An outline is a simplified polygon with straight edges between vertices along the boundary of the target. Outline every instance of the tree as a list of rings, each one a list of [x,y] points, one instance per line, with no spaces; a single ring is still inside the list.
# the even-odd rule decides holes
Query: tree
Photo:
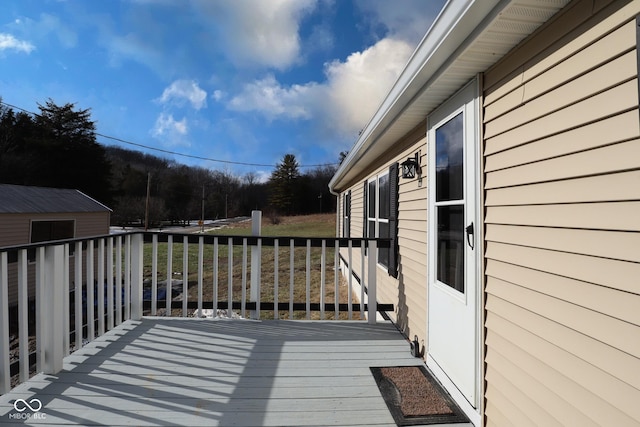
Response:
[[[36,185],[43,185],[62,188],[76,188],[104,203],[109,203],[111,199],[110,177],[111,167],[107,159],[104,147],[96,142],[95,123],[91,119],[90,109],[76,110],[75,105],[68,103],[59,107],[50,98],[44,105],[38,104],[41,113],[35,117],[35,123],[37,130],[32,140],[37,158],[34,173],[37,174]]]
[[[299,166],[298,162],[293,154],[286,154],[283,158],[282,162],[278,163],[269,180],[270,190],[270,202],[273,207],[283,213],[289,215],[297,212],[297,206],[294,205],[298,195],[298,191],[297,185],[300,177]]]

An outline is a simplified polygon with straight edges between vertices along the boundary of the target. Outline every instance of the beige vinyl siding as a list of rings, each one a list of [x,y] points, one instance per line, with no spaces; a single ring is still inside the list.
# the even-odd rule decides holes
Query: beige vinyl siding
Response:
[[[399,207],[398,216],[399,272],[398,279],[389,276],[384,268],[380,267],[377,271],[378,285],[377,289],[378,301],[382,303],[391,303],[395,305],[393,313],[388,313],[401,330],[411,338],[417,335],[420,341],[426,343],[426,313],[427,225],[426,199],[427,195],[426,178],[426,123],[423,123],[398,142],[395,153],[388,153],[387,161],[343,191],[340,197],[351,189],[351,238],[363,237],[363,182],[371,177],[387,172],[390,164],[396,162],[400,163],[420,151],[423,181],[419,186],[417,178],[410,180],[399,178]],[[353,258],[352,265],[353,271],[360,277],[361,271],[361,256],[359,248],[353,248],[352,253]],[[341,253],[343,258],[347,259],[347,249],[342,248]]]
[[[612,425],[639,425],[640,419],[640,257],[640,139],[635,15],[640,14],[640,2],[595,2],[582,0],[573,2],[550,23],[485,74],[483,154],[484,158],[486,311],[485,334],[486,425]]]

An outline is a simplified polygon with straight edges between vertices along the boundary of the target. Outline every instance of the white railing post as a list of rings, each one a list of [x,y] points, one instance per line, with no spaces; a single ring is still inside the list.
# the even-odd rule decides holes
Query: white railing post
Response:
[[[29,339],[28,326],[29,322],[28,307],[28,267],[27,250],[22,249],[18,253],[18,317],[19,339],[19,350],[20,382],[24,382],[28,380],[29,376]]]
[[[64,245],[63,287],[63,349],[65,358],[70,352],[70,320],[69,316],[70,310],[70,304],[69,300],[70,290],[70,247],[69,243]]]
[[[0,379],[0,394],[7,393],[10,389],[10,363],[9,340],[9,326],[8,303],[8,259],[7,252],[1,252],[0,255],[0,354],[1,362]]]
[[[158,282],[157,278],[158,266],[158,235],[154,234],[152,238],[152,288],[151,299],[152,303],[151,308],[151,315],[156,317],[157,311],[157,304]]]
[[[376,324],[377,312],[377,301],[376,288],[377,280],[376,276],[377,268],[377,256],[378,254],[376,240],[370,240],[368,248],[369,252],[368,273],[368,288],[367,292],[368,306],[368,324]]]
[[[94,304],[95,300],[94,295],[94,241],[90,239],[87,243],[86,260],[86,287],[87,323],[87,337],[88,341],[93,341],[95,337],[95,325]]]
[[[200,235],[198,243],[198,287],[197,291],[198,295],[197,300],[198,304],[197,313],[197,317],[199,318],[203,317],[202,311],[203,309],[203,287],[204,255],[204,237]]]
[[[42,311],[39,313],[42,317],[44,321],[42,326],[44,330],[43,342],[44,354],[43,372],[46,374],[55,374],[62,370],[63,364],[63,347],[62,343],[63,321],[62,299],[63,281],[64,276],[63,271],[63,267],[64,245],[46,246],[45,253],[45,275],[44,279],[45,285],[43,291],[44,300],[40,307]]]
[[[188,236],[183,236],[183,261],[182,284],[182,317],[187,317],[188,311],[188,276],[189,272],[188,268],[189,256],[188,257],[189,245]]]
[[[98,336],[105,334],[105,244],[104,239],[98,239],[98,245],[97,270],[98,276],[96,292],[97,292],[96,298],[97,304],[97,311],[96,315],[98,319]]]
[[[251,248],[251,264],[250,297],[250,301],[256,303],[256,309],[251,311],[250,318],[255,319],[260,319],[260,284],[261,262],[260,246],[254,244]],[[252,211],[252,236],[261,236],[261,227],[262,211]]]
[[[131,258],[131,318],[134,320],[139,320],[142,318],[143,306],[143,260],[144,242],[143,235],[141,233],[131,236],[131,248],[130,252]]]
[[[75,259],[74,272],[74,280],[75,288],[74,293],[75,315],[75,350],[79,350],[83,344],[83,310],[82,293],[83,289],[82,272],[83,261],[82,260],[82,242],[78,241],[75,245],[75,251],[74,255]]]

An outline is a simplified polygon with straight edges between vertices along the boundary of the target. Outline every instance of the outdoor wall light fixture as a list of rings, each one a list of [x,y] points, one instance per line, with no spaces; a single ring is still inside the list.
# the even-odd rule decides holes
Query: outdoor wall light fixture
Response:
[[[421,168],[419,162],[419,155],[417,152],[414,157],[411,157],[401,163],[402,171],[402,178],[407,179],[412,179],[416,177],[416,175],[421,176]]]

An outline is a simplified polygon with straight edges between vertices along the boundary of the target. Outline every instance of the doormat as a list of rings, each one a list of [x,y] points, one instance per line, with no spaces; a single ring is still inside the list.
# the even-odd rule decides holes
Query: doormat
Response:
[[[406,366],[402,367],[374,367],[370,368],[380,391],[395,421],[398,426],[403,426],[456,423],[470,422],[469,420],[448,394],[423,366]]]

